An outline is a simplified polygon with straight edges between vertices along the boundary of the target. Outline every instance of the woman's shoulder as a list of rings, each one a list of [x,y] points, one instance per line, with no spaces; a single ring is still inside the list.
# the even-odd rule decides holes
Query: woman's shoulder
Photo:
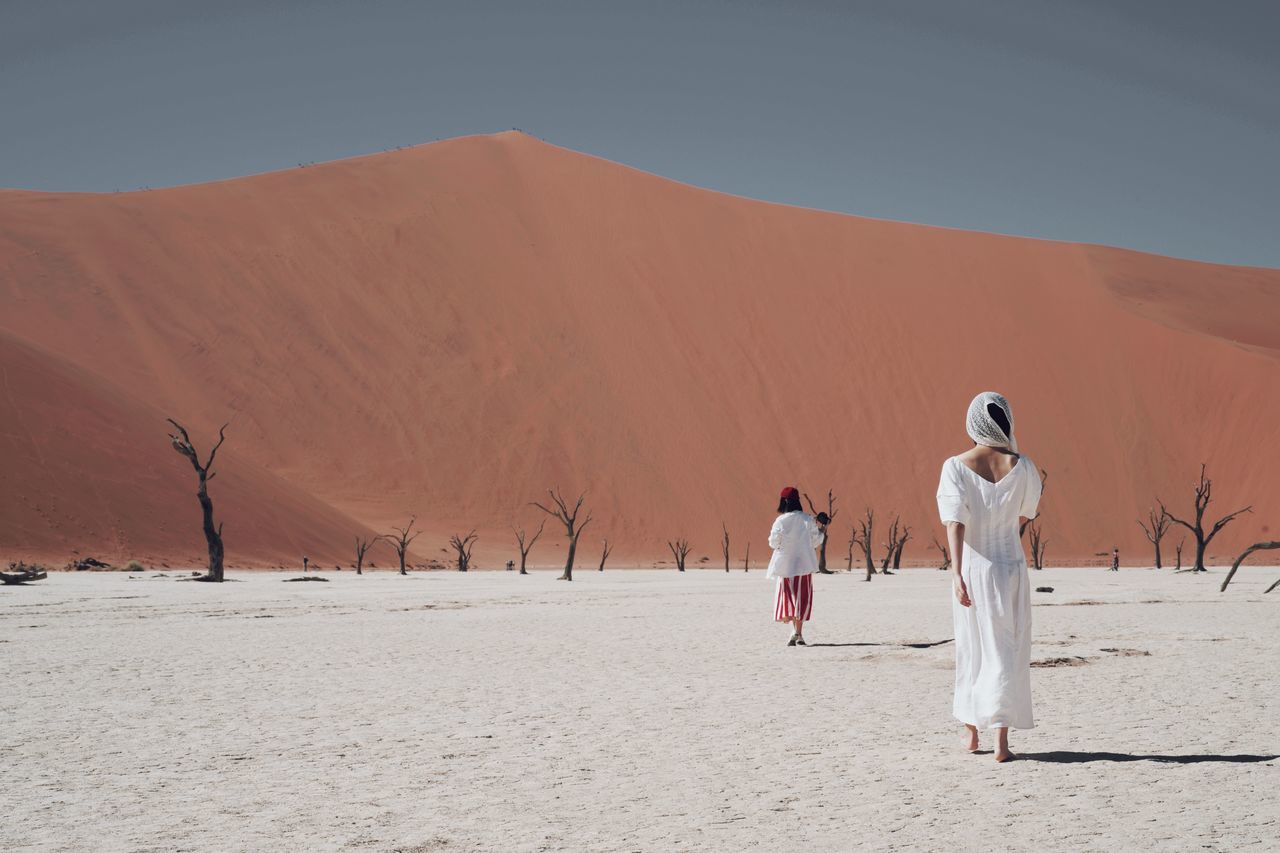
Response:
[[[799,523],[803,523],[806,521],[812,521],[812,516],[802,511],[794,511],[780,514],[775,518],[775,525],[790,520]]]

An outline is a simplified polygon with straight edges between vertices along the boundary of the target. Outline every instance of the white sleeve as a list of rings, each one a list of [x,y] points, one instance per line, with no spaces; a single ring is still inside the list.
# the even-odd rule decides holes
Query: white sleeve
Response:
[[[1042,493],[1042,482],[1039,471],[1029,458],[1023,456],[1023,461],[1031,471],[1026,477],[1026,483],[1019,513],[1021,517],[1033,519],[1037,516],[1038,506]]]
[[[815,519],[811,517],[806,517],[810,535],[811,545],[812,548],[817,548],[822,544],[823,536],[824,535],[819,525]]]
[[[780,547],[782,540],[782,516],[780,516],[774,522],[769,535],[768,542],[770,547],[775,550]]]
[[[967,526],[970,521],[970,513],[965,496],[964,487],[957,468],[961,463],[948,459],[943,465],[937,495],[937,502],[940,519],[944,524],[953,521]]]

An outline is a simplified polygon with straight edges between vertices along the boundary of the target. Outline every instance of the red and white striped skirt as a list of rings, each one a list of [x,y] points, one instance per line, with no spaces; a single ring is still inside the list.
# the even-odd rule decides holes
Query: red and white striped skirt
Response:
[[[805,574],[796,577],[778,578],[774,614],[775,621],[787,621],[798,617],[807,622],[811,617],[813,597],[812,574]]]

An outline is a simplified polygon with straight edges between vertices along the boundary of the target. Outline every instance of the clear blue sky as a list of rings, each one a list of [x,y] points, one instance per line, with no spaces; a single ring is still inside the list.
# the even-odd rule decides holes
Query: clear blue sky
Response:
[[[428,2],[289,0],[0,0],[0,187],[104,191],[205,181],[516,126],[552,142],[702,186],[762,199],[891,219],[1130,247],[1184,257],[1280,268],[1280,3],[1255,1],[957,0],[662,2],[523,0]]]

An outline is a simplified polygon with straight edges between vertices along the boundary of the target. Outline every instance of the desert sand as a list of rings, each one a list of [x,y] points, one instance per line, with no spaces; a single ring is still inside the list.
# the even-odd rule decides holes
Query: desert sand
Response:
[[[5,819],[0,822],[0,848],[31,850],[956,850],[1265,850],[1280,837],[1280,747],[1274,667],[1280,598],[1260,594],[1280,569],[1250,567],[1219,595],[1220,570],[1203,576],[1146,570],[1047,569],[1032,578],[1056,592],[1035,594],[1035,660],[1074,663],[1033,670],[1037,729],[1013,734],[1020,760],[1005,765],[961,751],[961,728],[950,719],[952,649],[947,574],[918,569],[864,583],[855,575],[819,576],[809,648],[785,648],[785,630],[769,622],[771,585],[760,572],[585,572],[572,585],[538,574],[326,574],[329,583],[283,583],[281,572],[240,573],[218,587],[147,576],[57,574],[37,586],[0,589],[0,761],[5,769]]]
[[[1013,400],[1022,447],[1050,475],[1042,516],[1051,563],[1082,563],[1118,544],[1127,563],[1151,560],[1136,521],[1159,495],[1185,513],[1201,461],[1215,481],[1213,512],[1256,507],[1215,539],[1209,557],[1228,562],[1245,544],[1274,537],[1280,504],[1280,271],[1209,265],[1105,248],[894,223],[768,204],[694,188],[510,132],[203,185],[113,195],[0,191],[0,371],[0,557],[38,556],[58,565],[74,554],[178,564],[202,555],[191,470],[166,444],[164,416],[180,417],[206,447],[223,421],[233,422],[213,500],[225,519],[230,565],[349,561],[352,535],[418,516],[429,532],[415,546],[417,560],[437,557],[449,534],[479,528],[478,560],[492,568],[511,556],[510,524],[537,524],[529,503],[552,486],[588,494],[596,520],[583,545],[587,561],[607,535],[620,558],[653,564],[672,537],[689,537],[696,558],[716,555],[722,521],[741,549],[762,555],[772,497],[789,482],[817,497],[831,487],[840,500],[835,539],[867,504],[916,528],[906,558],[925,562],[940,462],[966,446],[962,414],[975,391],[995,388]],[[961,301],[985,305],[983,323],[962,329],[954,318]]]

